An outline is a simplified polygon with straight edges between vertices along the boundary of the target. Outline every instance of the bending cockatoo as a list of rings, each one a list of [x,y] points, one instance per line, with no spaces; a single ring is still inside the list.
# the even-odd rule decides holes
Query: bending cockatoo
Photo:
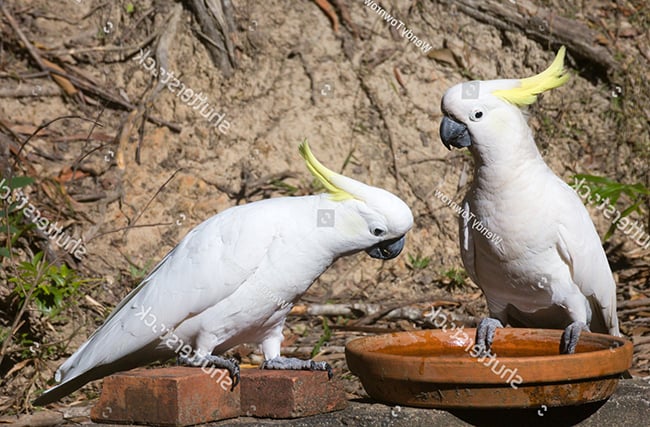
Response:
[[[562,353],[574,353],[581,329],[620,336],[616,311],[616,286],[597,232],[586,209],[577,194],[546,165],[536,146],[525,116],[519,108],[534,103],[538,94],[564,84],[569,79],[563,68],[565,50],[563,46],[548,69],[531,78],[467,82],[450,88],[443,97],[441,107],[444,116],[440,128],[440,135],[445,147],[467,147],[474,158],[474,181],[463,202],[464,212],[460,219],[460,241],[462,260],[469,275],[485,294],[491,318],[484,319],[477,328],[476,344],[489,350],[496,328],[508,323],[513,326],[564,329],[560,349]]]
[[[183,362],[195,366],[211,365],[229,370],[233,387],[238,383],[239,369],[236,360],[223,358],[218,355],[241,343],[260,343],[265,359],[263,368],[325,370],[332,376],[328,363],[280,357],[283,325],[292,305],[337,258],[364,250],[372,257],[385,260],[396,257],[403,248],[406,234],[413,225],[412,211],[401,199],[385,190],[367,185],[329,170],[316,159],[305,142],[299,149],[310,171],[326,187],[326,194],[297,197],[273,198],[227,209],[195,227],[116,308],[100,328],[57,370],[55,378],[60,384],[46,391],[33,403],[41,405],[60,399],[88,382],[116,372],[176,356]]]

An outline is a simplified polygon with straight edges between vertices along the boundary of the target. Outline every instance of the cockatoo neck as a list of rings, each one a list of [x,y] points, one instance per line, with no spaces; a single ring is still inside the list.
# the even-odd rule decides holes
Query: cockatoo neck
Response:
[[[531,132],[523,119],[523,126],[513,126],[506,139],[500,139],[490,136],[494,140],[481,142],[471,145],[470,150],[474,159],[474,174],[475,184],[481,186],[489,185],[495,187],[500,187],[516,181],[547,169],[546,165],[538,150]]]

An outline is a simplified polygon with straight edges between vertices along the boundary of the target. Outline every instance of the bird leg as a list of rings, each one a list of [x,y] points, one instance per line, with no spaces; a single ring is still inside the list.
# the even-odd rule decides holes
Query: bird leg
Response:
[[[298,370],[321,371],[327,371],[328,377],[330,380],[333,376],[332,367],[326,362],[318,362],[311,360],[303,360],[296,358],[288,358],[280,356],[277,356],[271,359],[266,360],[261,364],[261,369],[288,370]]]
[[[590,332],[588,326],[584,322],[576,321],[566,327],[562,335],[560,343],[560,354],[574,354],[581,332],[584,331]]]
[[[231,391],[236,387],[240,380],[240,372],[239,363],[235,358],[227,359],[216,355],[206,354],[201,355],[198,351],[193,357],[190,357],[179,354],[177,358],[178,363],[188,366],[195,367],[201,367],[212,366],[219,369],[224,369],[228,370],[230,378],[232,382]]]
[[[500,320],[493,318],[483,318],[479,323],[477,327],[475,341],[475,345],[476,345],[480,355],[484,355],[489,352],[494,338],[495,332],[497,328],[502,328],[503,326]]]

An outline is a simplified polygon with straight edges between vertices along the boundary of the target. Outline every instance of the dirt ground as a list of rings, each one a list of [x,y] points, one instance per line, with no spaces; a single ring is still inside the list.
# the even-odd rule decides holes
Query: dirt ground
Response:
[[[4,1],[4,7],[29,42],[45,58],[91,84],[91,89],[50,77],[40,68],[5,13],[0,20],[0,168],[36,179],[25,191],[43,216],[62,225],[69,236],[82,237],[87,252],[80,261],[43,236],[32,233],[15,242],[12,257],[2,257],[0,321],[4,341],[12,330],[13,340],[3,348],[0,411],[10,413],[29,409],[28,401],[48,385],[57,366],[77,348],[131,289],[193,226],[231,206],[265,198],[307,194],[317,190],[297,151],[298,144],[306,138],[318,158],[332,169],[399,195],[413,210],[415,221],[402,256],[382,263],[362,253],[341,259],[317,280],[300,302],[305,310],[325,304],[377,304],[384,312],[403,307],[414,309],[412,318],[381,317],[365,306],[351,315],[291,315],[285,333],[285,354],[306,357],[320,343],[317,359],[330,361],[352,395],[365,395],[357,379],[346,370],[343,348],[348,340],[369,333],[432,327],[425,317],[433,305],[441,305],[459,321],[471,326],[488,311],[481,293],[464,275],[458,249],[456,214],[432,194],[437,190],[460,202],[471,180],[472,158],[464,151],[447,151],[438,138],[441,97],[448,87],[465,80],[528,77],[546,68],[560,44],[535,40],[521,31],[502,29],[471,17],[452,1],[378,1],[432,49],[425,52],[386,23],[362,0],[336,2],[337,27],[315,0],[232,1],[235,27],[230,31],[236,65],[228,78],[212,59],[190,3],[159,0],[101,2],[81,0],[47,1]],[[611,52],[617,66],[604,72],[569,50],[570,82],[546,94],[529,109],[530,123],[544,159],[567,183],[579,172],[650,187],[648,172],[650,105],[647,71],[650,58],[650,15],[643,1],[549,2],[536,3],[587,26],[600,37],[593,41]],[[22,324],[14,322],[18,311],[12,289],[17,264],[44,250],[52,263],[65,263],[81,277],[90,279],[60,315],[47,319],[31,305]],[[650,253],[619,232],[604,244],[619,286],[619,302],[650,299]],[[166,68],[195,93],[203,93],[222,121],[215,127],[195,109],[164,87],[157,91],[157,79],[138,58],[166,39]],[[650,375],[650,305],[619,308],[622,332],[635,342],[634,376]],[[96,397],[100,382],[96,382],[60,402],[64,406]],[[260,363],[260,356],[254,346],[233,349],[243,363]],[[650,228],[648,198],[631,217]],[[592,207],[592,217],[602,237],[611,224]],[[18,156],[16,150],[42,124],[63,116],[30,139]],[[110,93],[131,109],[108,101],[101,93]]]

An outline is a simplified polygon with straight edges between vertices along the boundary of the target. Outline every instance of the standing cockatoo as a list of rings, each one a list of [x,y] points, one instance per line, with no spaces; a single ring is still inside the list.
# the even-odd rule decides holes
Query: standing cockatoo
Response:
[[[239,368],[235,360],[222,358],[218,355],[241,343],[259,343],[265,357],[265,369],[293,369],[326,370],[332,376],[328,363],[280,357],[283,323],[293,304],[337,258],[364,250],[373,258],[392,259],[400,253],[413,222],[411,210],[401,199],[385,190],[367,185],[329,170],[316,159],[305,142],[300,147],[300,152],[313,175],[323,184],[328,193],[301,197],[272,198],[228,209],[196,226],[117,307],[100,328],[57,370],[55,378],[60,384],[46,391],[33,403],[41,405],[60,399],[88,382],[110,374],[176,356],[182,361],[193,366],[214,366],[228,369],[234,386],[238,382]]]
[[[548,69],[531,78],[467,82],[450,88],[442,99],[441,108],[444,115],[440,128],[440,135],[445,147],[467,147],[474,158],[474,181],[463,202],[464,213],[460,218],[460,242],[462,259],[469,276],[482,290],[486,297],[491,318],[484,319],[477,328],[476,344],[489,350],[496,328],[508,323],[513,326],[564,329],[560,349],[562,353],[574,353],[582,329],[620,336],[616,311],[616,286],[597,232],[586,209],[577,194],[546,165],[535,144],[532,133],[520,108],[535,102],[538,94],[565,84],[569,77],[563,69],[565,50],[563,46]]]

